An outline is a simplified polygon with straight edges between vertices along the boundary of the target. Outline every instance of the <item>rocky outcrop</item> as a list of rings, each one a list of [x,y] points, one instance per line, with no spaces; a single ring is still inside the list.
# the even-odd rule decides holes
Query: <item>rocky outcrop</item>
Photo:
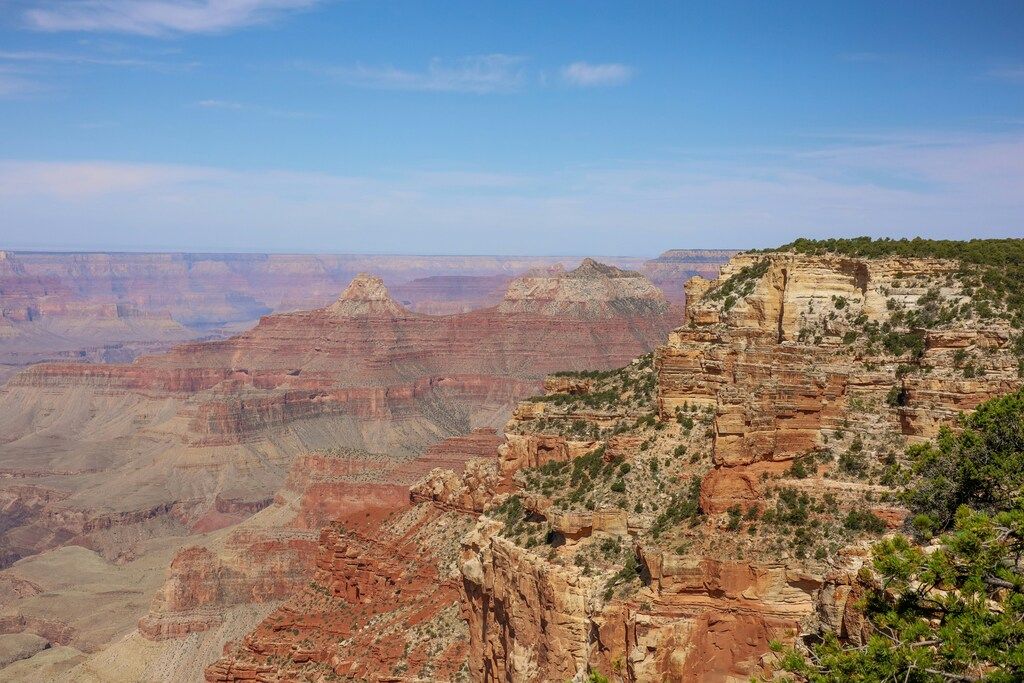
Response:
[[[681,556],[641,547],[638,554],[650,577],[648,585],[625,603],[610,603],[594,620],[598,636],[593,657],[594,669],[619,672],[626,681],[747,681],[765,671],[762,660],[771,641],[788,642],[798,633],[817,627],[820,610],[831,609],[833,614],[842,614],[850,591],[837,593],[835,579],[797,572],[782,565],[765,565]],[[828,585],[828,600],[822,598]]]
[[[238,643],[226,646],[224,657],[206,669],[206,681],[219,683],[233,681],[279,681],[337,676],[365,680],[453,680],[463,665],[466,651],[465,627],[459,617],[457,584],[454,573],[456,541],[472,522],[462,513],[444,512],[428,503],[414,507],[370,537],[335,526],[321,532],[315,575],[304,590]]]
[[[497,535],[498,524],[482,523],[464,540],[461,562],[464,614],[469,626],[469,653],[470,675],[473,680],[503,680],[526,681],[572,680],[585,673],[590,653],[591,624],[589,619],[595,584],[581,575],[578,570],[559,567]]]
[[[326,310],[331,314],[341,317],[389,317],[400,316],[406,313],[405,309],[392,299],[386,288],[382,279],[365,273],[361,273],[354,278],[336,301],[328,306]]]
[[[519,398],[536,392],[545,373],[564,367],[611,367],[651,348],[674,322],[669,313],[584,320],[490,310],[440,317],[411,313],[393,301],[379,277],[358,276],[336,302],[322,309],[264,317],[254,329],[226,340],[185,344],[163,355],[144,357],[129,365],[40,364],[16,376],[0,392],[0,422],[7,442],[0,446],[0,465],[15,471],[28,467],[39,473],[75,461],[77,474],[66,476],[60,488],[80,495],[18,517],[28,526],[38,518],[88,517],[99,499],[128,515],[175,507],[175,523],[206,532],[241,517],[217,512],[217,499],[234,499],[237,510],[272,497],[292,457],[339,443],[407,458],[448,437],[499,425]],[[36,546],[14,550],[11,559],[58,542],[66,532],[45,521],[46,533],[33,532]],[[133,478],[92,476],[116,468],[138,471],[129,496],[116,491],[118,483]],[[57,428],[42,462],[30,439]],[[222,476],[225,466],[246,474],[231,484]],[[644,278],[614,271],[614,279],[633,281]],[[136,457],[140,449],[153,453],[153,459]],[[204,491],[204,500],[195,500],[195,491]],[[83,439],[96,447],[79,448]]]
[[[880,476],[909,442],[935,434],[939,426],[993,394],[1021,385],[1007,326],[962,319],[968,298],[953,263],[923,259],[859,259],[782,253],[737,255],[716,281],[693,279],[687,287],[687,317],[655,355],[613,372],[561,373],[544,380],[546,394],[517,405],[495,457],[467,462],[460,473],[436,467],[409,490],[415,507],[373,532],[322,537],[316,585],[330,586],[326,593],[312,586],[207,670],[208,681],[281,680],[302,675],[450,679],[462,657],[470,680],[582,680],[595,671],[620,681],[742,681],[774,675],[778,662],[768,645],[827,630],[856,645],[866,636],[857,605],[864,590],[859,578],[872,537],[903,525],[906,514]],[[453,606],[448,588],[458,589],[462,645],[436,638],[430,651],[446,653],[429,673],[407,622],[379,596],[398,589],[431,619]],[[434,520],[457,520],[467,532],[446,550],[450,572],[437,572]],[[369,624],[404,625],[386,644],[360,625]],[[410,534],[419,535],[427,564],[404,552]],[[430,598],[419,585],[429,575],[439,588]],[[531,275],[544,282],[565,279],[565,273]],[[831,536],[811,527],[845,527]],[[401,556],[401,567],[382,559]],[[871,532],[856,527],[867,518]],[[316,592],[331,598],[313,603]]]
[[[702,501],[708,511],[719,512],[737,503],[747,507],[760,497],[757,482],[764,474],[781,472],[794,457],[826,446],[829,433],[848,430],[870,440],[932,437],[959,412],[1020,385],[1016,361],[1009,351],[1009,326],[981,327],[953,322],[932,329],[895,331],[901,340],[921,337],[922,355],[911,362],[882,343],[865,343],[865,338],[889,326],[894,311],[918,310],[923,296],[956,307],[969,299],[954,278],[959,266],[955,262],[930,259],[871,259],[781,253],[740,255],[723,268],[718,284],[695,279],[688,284],[686,324],[674,331],[657,353],[660,412],[667,419],[684,406],[699,406],[714,410],[714,459],[718,469],[706,479]],[[951,358],[951,349],[984,349],[988,358],[984,378],[966,379]],[[914,367],[928,369],[921,372],[908,372]]]
[[[412,502],[429,502],[439,507],[463,512],[469,514],[480,514],[498,492],[501,483],[497,467],[493,459],[472,460],[466,464],[464,470],[461,474],[449,469],[435,468],[421,481],[409,488]]]
[[[565,462],[585,453],[595,447],[595,442],[570,440],[560,435],[514,434],[506,434],[506,441],[499,449],[501,470],[506,475],[525,468],[539,467],[551,462]]]

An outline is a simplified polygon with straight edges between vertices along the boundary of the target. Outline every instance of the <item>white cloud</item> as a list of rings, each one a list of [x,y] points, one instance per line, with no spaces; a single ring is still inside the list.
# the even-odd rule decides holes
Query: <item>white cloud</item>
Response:
[[[598,64],[592,64],[582,61],[578,61],[563,67],[561,73],[564,80],[572,85],[582,87],[610,86],[626,84],[632,78],[635,72],[633,68],[623,64],[614,63]]]
[[[323,0],[62,0],[44,2],[24,12],[24,18],[29,27],[43,31],[114,32],[155,36],[160,35],[188,33],[214,33],[271,21],[282,13],[312,7]]]
[[[510,92],[519,89],[524,84],[525,76],[522,66],[525,59],[519,56],[502,54],[490,54],[465,57],[449,62],[436,58],[432,60],[424,70],[416,71],[405,70],[390,66],[311,66],[310,70],[324,74],[346,85],[378,89],[420,91],[485,93]]]
[[[519,174],[485,170],[429,169],[365,176],[105,162],[0,162],[0,205],[6,245],[81,246],[82,235],[88,235],[92,246],[151,248],[493,253],[653,252],[672,246],[770,246],[801,236],[821,237],[864,234],[954,237],[1024,235],[1024,134],[989,136],[922,134],[864,139],[855,136],[809,151],[783,150],[740,156],[727,152],[690,156],[671,163],[624,163]]]
[[[208,181],[222,174],[218,171],[200,167],[150,164],[138,164],[96,161],[78,162],[38,162],[0,161],[0,199],[26,196],[49,197],[63,201],[77,201],[90,200],[105,196],[136,192],[157,187],[169,187],[189,182]]]

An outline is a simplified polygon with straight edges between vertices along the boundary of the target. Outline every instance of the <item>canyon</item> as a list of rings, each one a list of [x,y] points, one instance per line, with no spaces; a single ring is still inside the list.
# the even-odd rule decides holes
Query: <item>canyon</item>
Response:
[[[717,280],[693,279],[687,287],[686,318],[655,351],[617,370],[565,371],[547,377],[544,393],[518,404],[493,451],[454,470],[438,468],[410,488],[410,507],[372,529],[339,521],[320,535],[314,579],[237,641],[204,673],[208,682],[299,680],[500,680],[743,681],[774,676],[780,666],[779,648],[829,632],[852,644],[863,643],[865,624],[857,606],[871,542],[903,524],[907,512],[893,493],[905,446],[933,438],[961,412],[1023,385],[1011,312],[976,304],[973,276],[952,259],[868,258],[780,251],[734,256]],[[397,605],[384,596],[409,595]]]
[[[36,365],[18,374],[0,390],[6,564],[0,575],[0,640],[15,654],[4,675],[30,671],[57,680],[199,680],[211,683],[308,680],[746,681],[778,675],[784,649],[833,635],[855,647],[869,634],[860,606],[872,544],[909,524],[899,486],[911,469],[907,447],[925,443],[986,400],[1024,387],[1019,311],[997,290],[980,286],[999,278],[952,258],[862,255],[791,247],[734,254],[719,272],[690,277],[676,306],[644,275],[586,259],[573,270],[549,263],[509,280],[499,301],[461,313],[468,300],[493,286],[431,282],[429,301],[450,286],[459,292],[434,315],[410,310],[375,276],[357,275],[337,299],[317,309],[264,316],[253,329],[226,339],[186,343],[126,365],[66,363]],[[654,268],[665,277],[694,265],[688,255],[668,251]],[[102,619],[90,611],[103,595]]]
[[[142,356],[130,363],[41,363],[19,372],[0,389],[0,490],[5,522],[0,530],[3,639],[33,632],[50,646],[30,657],[51,674],[82,680],[132,680],[173,673],[179,679],[195,678],[228,639],[239,637],[319,571],[314,561],[321,527],[344,521],[374,529],[384,517],[409,505],[409,486],[437,466],[459,470],[467,460],[492,452],[500,440],[495,433],[518,400],[537,391],[545,374],[561,368],[613,367],[653,348],[678,321],[681,313],[642,275],[585,259],[576,270],[546,267],[511,281],[501,302],[492,307],[439,316],[411,311],[394,299],[380,277],[357,274],[337,299],[318,309],[266,315],[252,329],[225,339],[181,344],[164,353]],[[96,566],[96,576],[125,577],[91,583],[75,578],[78,566]],[[96,604],[115,609],[98,629]],[[59,578],[57,585],[39,581],[40,575]]]

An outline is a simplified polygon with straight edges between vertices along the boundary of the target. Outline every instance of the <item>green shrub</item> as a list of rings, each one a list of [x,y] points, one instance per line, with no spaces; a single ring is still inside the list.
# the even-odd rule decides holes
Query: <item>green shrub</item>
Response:
[[[873,533],[880,533],[885,530],[885,522],[869,511],[858,509],[854,509],[849,511],[843,522],[844,528],[853,531],[865,531]]]
[[[734,532],[740,528],[742,517],[742,513],[741,509],[738,505],[734,505],[727,510],[728,517],[727,530]]]
[[[935,442],[913,446],[907,451],[915,474],[912,486],[902,497],[915,514],[930,516],[934,530],[945,530],[952,524],[957,508],[965,505],[975,510],[990,512],[1006,508],[1021,493],[1024,480],[1024,389],[1015,393],[980,404],[974,413],[961,419],[959,433],[943,428]]]

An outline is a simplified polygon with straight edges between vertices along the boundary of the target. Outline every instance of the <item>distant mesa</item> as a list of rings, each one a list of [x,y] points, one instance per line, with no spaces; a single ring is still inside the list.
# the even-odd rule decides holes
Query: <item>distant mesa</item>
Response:
[[[622,269],[587,258],[576,269],[567,272],[563,269],[557,270],[534,271],[513,281],[498,308],[499,312],[582,318],[638,317],[659,316],[666,312],[669,305],[663,293],[641,273]]]

